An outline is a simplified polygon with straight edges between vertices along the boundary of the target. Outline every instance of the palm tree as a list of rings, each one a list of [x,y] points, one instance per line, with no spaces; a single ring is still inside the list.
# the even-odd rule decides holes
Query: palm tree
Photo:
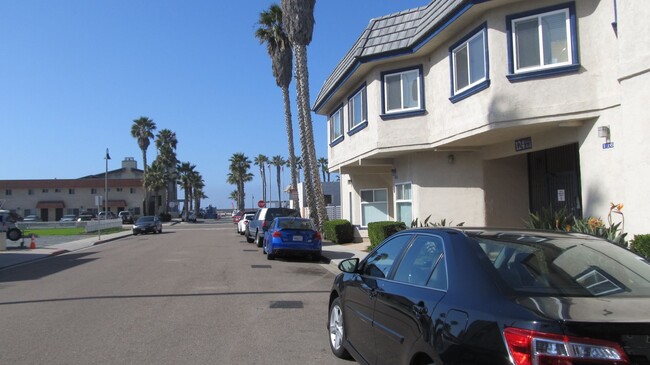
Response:
[[[324,157],[320,157],[317,161],[321,170],[323,179],[323,182],[325,182],[326,176],[327,174],[327,180],[329,183],[330,179],[330,174],[328,171],[328,159]]]
[[[149,191],[156,192],[166,187],[167,179],[165,168],[158,159],[155,159],[151,166],[144,175],[144,184],[145,188]],[[160,209],[159,201],[157,198],[154,202],[154,213],[158,213]]]
[[[301,145],[302,149],[302,155],[305,165],[305,182],[307,199],[309,204],[311,215],[318,229],[322,231],[323,225],[327,218],[327,214],[317,167],[310,107],[308,66],[307,65],[307,45],[311,42],[313,33],[315,0],[282,0],[283,25],[286,33],[292,45],[296,62],[296,81]]]
[[[280,206],[282,206],[281,189],[281,167],[283,167],[286,163],[286,162],[282,156],[278,155],[274,156],[273,156],[271,160],[271,164],[276,167],[276,177],[278,192],[278,199]]]
[[[266,201],[266,170],[265,166],[269,161],[268,157],[262,154],[259,154],[258,156],[254,158],[254,165],[259,166],[261,179],[262,179],[262,199],[265,203]]]
[[[299,155],[295,159],[295,164],[297,171],[297,181],[300,182],[300,172],[303,168],[303,164],[302,159]]]
[[[235,190],[230,193],[229,198],[231,200],[234,202],[238,202],[239,198],[238,197],[238,192],[239,191]]]
[[[286,129],[288,141],[288,149],[291,177],[291,184],[293,189],[297,188],[297,170],[295,164],[295,151],[293,139],[293,131],[289,87],[292,76],[292,65],[293,61],[291,45],[288,38],[283,29],[283,17],[281,7],[276,4],[272,4],[268,10],[260,13],[258,23],[259,27],[255,33],[256,38],[262,43],[266,43],[267,47],[267,51],[272,61],[272,69],[276,82],[277,86],[281,88],[283,96]],[[297,200],[294,204],[297,206]]]
[[[164,212],[168,214],[168,210],[171,190],[176,188],[176,166],[178,163],[176,152],[176,147],[178,142],[175,133],[168,129],[161,129],[156,136],[155,144],[158,151],[158,159],[164,168],[167,181],[165,187],[165,207]]]
[[[154,137],[154,132],[156,129],[156,125],[154,121],[146,117],[142,116],[138,119],[134,119],[131,129],[131,133],[132,137],[136,138],[138,145],[142,151],[143,163],[143,171],[145,175],[147,171],[147,163],[146,152],[151,141]],[[148,199],[148,191],[144,184],[144,178],[143,181],[143,187],[145,191],[145,199],[143,202],[143,214],[147,214],[147,206],[146,202]]]
[[[188,208],[189,200],[191,192],[191,180],[192,176],[195,172],[196,165],[194,165],[189,162],[183,162],[177,166],[177,170],[178,178],[177,182],[181,187],[184,191],[184,202],[182,214],[183,219],[186,218],[189,211]]]
[[[202,199],[206,199],[209,197],[204,193],[203,189],[205,186],[203,179],[200,179],[193,187],[193,195],[195,202],[194,208],[197,213],[197,215],[201,208],[200,203]]]
[[[248,172],[251,162],[243,153],[234,153],[229,160],[230,162],[230,172],[226,180],[230,183],[234,182],[236,184],[238,193],[238,200],[237,205],[239,210],[245,210],[245,191],[244,187],[245,183],[251,181],[253,177],[253,174]]]

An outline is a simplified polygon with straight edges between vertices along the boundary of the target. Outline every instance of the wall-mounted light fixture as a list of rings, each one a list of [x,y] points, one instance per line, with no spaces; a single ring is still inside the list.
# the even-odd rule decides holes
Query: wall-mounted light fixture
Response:
[[[448,163],[450,164],[454,164],[455,162],[455,158],[454,154],[449,154],[447,158],[448,159]]]
[[[392,170],[391,168],[391,174],[394,179],[397,179],[398,175],[397,177],[397,171],[394,167]]]
[[[608,141],[610,138],[610,127],[608,126],[601,126],[599,127],[598,128],[598,137],[602,138],[606,138]]]

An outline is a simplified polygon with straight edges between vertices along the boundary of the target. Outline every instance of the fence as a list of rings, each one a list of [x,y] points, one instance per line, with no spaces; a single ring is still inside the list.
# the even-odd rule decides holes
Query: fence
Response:
[[[21,230],[55,229],[60,228],[67,228],[84,227],[86,233],[99,231],[99,229],[120,228],[122,227],[122,219],[108,219],[106,220],[97,220],[77,222],[76,221],[68,222],[17,222],[16,225]]]

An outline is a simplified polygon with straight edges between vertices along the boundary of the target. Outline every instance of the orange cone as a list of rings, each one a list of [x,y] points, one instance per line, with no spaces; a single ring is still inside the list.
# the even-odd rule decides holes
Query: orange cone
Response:
[[[31,240],[30,249],[36,249],[35,235],[33,233],[31,236]]]

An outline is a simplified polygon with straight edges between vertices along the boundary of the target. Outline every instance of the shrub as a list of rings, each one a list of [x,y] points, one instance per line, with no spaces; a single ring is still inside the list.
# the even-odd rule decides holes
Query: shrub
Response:
[[[528,218],[525,222],[525,226],[530,229],[556,230],[557,231],[568,231],[573,223],[573,217],[571,217],[566,207],[563,207],[556,211],[551,207],[546,208],[542,208],[538,214],[530,212]]]
[[[171,214],[167,213],[161,213],[160,212],[159,217],[162,222],[170,222],[171,220]]]
[[[424,221],[420,222],[418,218],[414,218],[416,219],[411,222],[411,228],[432,227],[446,227],[447,225],[452,226],[451,225],[453,221],[450,220],[448,224],[447,223],[446,217],[442,219],[438,222],[433,222],[433,223],[429,221],[431,215],[430,215],[426,217]],[[463,226],[465,222],[461,222],[461,223],[456,224],[457,227]]]
[[[349,221],[344,219],[335,220],[324,222],[324,233],[325,239],[329,240],[338,244],[354,242],[354,231],[353,227]]]
[[[376,246],[384,240],[390,236],[398,232],[407,228],[403,222],[383,221],[379,222],[372,222],[368,224],[368,233],[371,244],[370,249],[374,248]]]
[[[643,234],[641,235],[635,235],[631,243],[631,247],[633,251],[643,256],[647,259],[650,259],[650,234]]]

